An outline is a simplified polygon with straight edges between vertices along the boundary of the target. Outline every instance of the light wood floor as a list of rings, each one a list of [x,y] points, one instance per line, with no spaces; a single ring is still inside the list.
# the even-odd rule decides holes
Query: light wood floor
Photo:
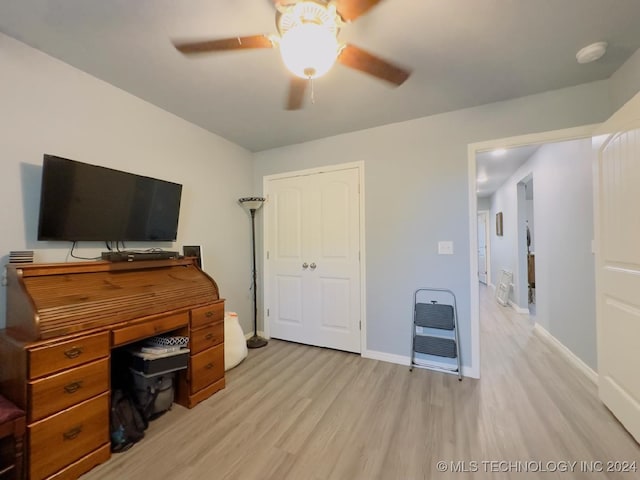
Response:
[[[266,348],[250,351],[248,359],[227,374],[227,388],[191,411],[178,406],[152,423],[144,440],[127,452],[114,455],[111,460],[85,475],[82,479],[269,479],[276,480],[375,479],[406,480],[438,478],[495,479],[638,479],[640,473],[580,473],[580,462],[572,473],[492,473],[490,469],[524,468],[524,463],[513,465],[481,463],[490,461],[535,462],[530,468],[554,468],[546,462],[575,461],[637,461],[640,469],[640,448],[597,398],[596,387],[535,334],[528,318],[496,304],[483,287],[481,293],[482,379],[457,381],[456,376],[416,369],[410,373],[407,367],[360,358],[356,355],[273,340]],[[465,461],[467,470],[479,469],[476,473],[438,473],[437,462]]]

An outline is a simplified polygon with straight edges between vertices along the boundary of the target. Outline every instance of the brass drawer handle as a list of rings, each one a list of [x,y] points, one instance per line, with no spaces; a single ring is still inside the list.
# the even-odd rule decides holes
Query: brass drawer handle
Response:
[[[205,364],[205,369],[209,370],[213,368],[214,366],[215,365],[211,362],[206,365]]]
[[[206,340],[212,340],[210,339],[214,338],[214,335],[212,333],[208,333],[205,337]]]
[[[205,314],[206,317],[209,318],[213,316],[215,314],[211,311],[207,311]]]
[[[64,355],[70,359],[72,359],[76,358],[83,353],[83,348],[79,347],[74,347],[70,349],[65,351],[64,350]]]
[[[64,440],[72,440],[78,437],[79,435],[82,431],[82,425],[79,425],[63,433],[63,436]]]
[[[83,381],[76,381],[64,386],[64,389],[66,393],[70,394],[74,393],[79,390],[82,386]]]

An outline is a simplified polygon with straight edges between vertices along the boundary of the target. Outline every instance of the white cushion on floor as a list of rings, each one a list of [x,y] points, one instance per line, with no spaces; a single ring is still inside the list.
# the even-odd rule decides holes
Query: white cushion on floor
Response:
[[[225,366],[225,371],[229,370],[239,364],[248,355],[248,351],[244,334],[238,320],[238,315],[234,312],[226,312],[224,320],[224,344]]]

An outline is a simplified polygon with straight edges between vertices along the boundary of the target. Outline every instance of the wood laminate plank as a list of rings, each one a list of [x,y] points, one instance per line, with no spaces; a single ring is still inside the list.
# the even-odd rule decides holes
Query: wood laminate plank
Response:
[[[124,472],[132,478],[192,479],[341,480],[366,479],[397,480],[466,478],[486,480],[511,478],[629,480],[639,474],[581,473],[579,463],[575,472],[502,473],[483,470],[482,461],[534,462],[636,460],[640,469],[640,448],[598,399],[596,386],[554,349],[535,334],[530,319],[496,303],[485,286],[481,288],[482,379],[457,381],[456,376],[419,369],[409,372],[407,367],[361,358],[353,354],[272,340],[266,348],[250,350],[248,359],[226,374],[227,387],[191,411],[178,406],[152,423],[145,439],[127,452],[117,455],[82,478],[88,480],[117,477]],[[437,461],[479,461],[479,472],[438,473]],[[410,318],[397,327],[410,326]]]

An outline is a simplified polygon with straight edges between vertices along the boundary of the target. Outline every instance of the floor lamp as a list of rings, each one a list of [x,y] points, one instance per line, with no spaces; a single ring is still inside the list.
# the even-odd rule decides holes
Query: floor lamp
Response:
[[[255,236],[255,214],[257,210],[261,208],[265,200],[263,197],[245,197],[239,199],[240,204],[247,210],[250,212],[252,229],[252,257],[253,261],[252,266],[252,275],[253,303],[254,309],[253,313],[254,327],[254,334],[251,338],[247,340],[247,348],[259,348],[267,345],[268,341],[258,335],[257,328],[257,290],[256,259]]]

